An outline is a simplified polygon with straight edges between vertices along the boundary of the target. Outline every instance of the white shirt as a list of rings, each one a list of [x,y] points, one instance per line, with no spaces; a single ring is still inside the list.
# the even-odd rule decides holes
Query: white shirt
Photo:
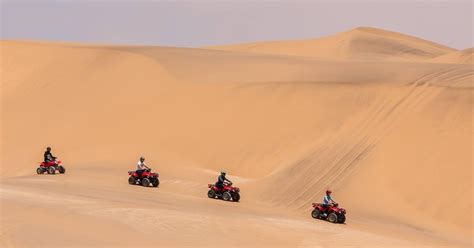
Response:
[[[325,195],[327,196],[324,196],[323,200],[323,204],[330,204],[332,200],[331,196]]]
[[[137,166],[137,170],[144,170],[146,165],[145,162],[138,161]]]

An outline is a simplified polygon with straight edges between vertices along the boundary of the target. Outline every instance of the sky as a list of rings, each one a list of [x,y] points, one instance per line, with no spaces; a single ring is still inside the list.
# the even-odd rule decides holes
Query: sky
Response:
[[[290,40],[318,38],[362,26],[375,27],[412,35],[458,49],[473,47],[473,0],[308,0],[304,1],[294,0],[267,1],[229,0],[225,1],[209,0],[166,1],[154,0],[94,0],[1,0],[1,24],[0,39],[64,41],[116,44],[154,45],[191,47],[273,40]]]

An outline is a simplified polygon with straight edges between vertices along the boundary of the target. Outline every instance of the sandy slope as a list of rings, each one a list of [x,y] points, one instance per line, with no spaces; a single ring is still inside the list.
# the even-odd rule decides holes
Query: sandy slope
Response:
[[[388,42],[386,47],[375,46],[373,51],[361,51],[356,61],[329,54],[324,59],[205,49],[116,46],[86,46],[75,44],[1,41],[2,134],[1,179],[1,240],[5,246],[21,247],[44,246],[50,247],[117,246],[152,243],[167,246],[214,246],[224,243],[230,246],[414,246],[435,245],[468,246],[472,243],[472,111],[474,70],[470,65],[420,62],[418,55],[398,51]],[[335,225],[310,219],[310,203],[321,199],[324,190],[329,187],[335,191],[335,198],[348,209],[347,225]],[[206,183],[214,181],[218,170],[227,169],[243,191],[242,201],[236,204],[206,199]],[[162,185],[157,189],[128,186],[126,173],[142,153],[161,174]],[[67,175],[34,176],[35,165],[47,144],[67,164]],[[411,38],[402,41],[431,58],[449,53],[449,49]],[[376,35],[388,40],[402,39],[397,34],[376,31]],[[43,229],[55,234],[53,238],[41,234]],[[379,57],[385,61],[374,61],[382,53],[391,55]],[[348,32],[366,32],[371,35],[372,29]]]
[[[469,48],[461,51],[457,51],[443,55],[442,55],[431,60],[431,61],[440,63],[444,63],[465,64],[473,64],[474,59],[473,61],[474,48]]]

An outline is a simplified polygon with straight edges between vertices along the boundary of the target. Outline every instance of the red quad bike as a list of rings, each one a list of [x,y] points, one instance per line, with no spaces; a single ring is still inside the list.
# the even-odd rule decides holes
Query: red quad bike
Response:
[[[131,185],[141,184],[143,186],[147,187],[151,184],[154,187],[158,187],[159,183],[160,183],[158,178],[160,174],[152,172],[151,171],[150,169],[145,169],[142,173],[140,177],[136,172],[137,171],[129,171],[128,173],[130,176],[128,180]]]
[[[45,162],[41,162],[39,166],[36,171],[37,171],[37,174],[43,174],[46,172],[49,174],[55,174],[57,170],[60,174],[64,174],[66,170],[65,169],[65,168],[60,160],[53,160],[55,161]]]
[[[338,207],[337,203],[332,204],[327,207],[324,207],[323,204],[319,203],[314,203],[312,204],[314,208],[312,212],[311,213],[312,217],[316,219],[323,219],[327,220],[332,223],[344,223],[346,219],[345,214],[346,216],[346,210],[342,208]]]
[[[209,189],[208,193],[208,197],[213,199],[217,197],[217,198],[222,199],[226,201],[230,201],[231,200],[237,203],[240,199],[240,189],[237,187],[233,187],[231,183],[224,183],[224,187],[223,188],[219,188],[213,184],[208,184]]]

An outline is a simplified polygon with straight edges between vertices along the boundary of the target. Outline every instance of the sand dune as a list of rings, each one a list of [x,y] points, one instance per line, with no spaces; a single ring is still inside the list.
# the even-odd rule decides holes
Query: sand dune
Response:
[[[262,42],[220,46],[216,46],[211,48],[222,50],[239,51],[269,54],[288,55],[324,58],[358,59],[381,60],[398,60],[402,59],[415,60],[422,60],[437,57],[455,51],[454,49],[425,40],[403,34],[375,28],[364,27],[360,27],[341,33],[317,39],[310,40],[288,41]]]
[[[450,53],[443,55],[442,55],[431,60],[431,61],[440,63],[444,63],[465,64],[473,64],[473,60],[474,48],[470,48],[463,50]]]
[[[47,246],[123,246],[143,232],[158,240],[156,245],[211,246],[224,243],[230,246],[310,246],[470,246],[472,241],[472,97],[474,69],[467,64],[420,62],[455,51],[436,44],[392,32],[363,28],[306,43],[266,43],[250,49],[234,47],[211,49],[129,46],[112,46],[6,41],[1,42],[2,137],[1,176],[2,221],[1,240],[3,245],[16,247]],[[320,201],[325,188],[333,189],[335,198],[348,209],[347,225],[335,225],[310,219],[311,202]],[[206,184],[214,181],[219,169],[225,169],[242,189],[243,199],[237,204],[206,199]],[[128,186],[126,171],[133,168],[139,154],[144,154],[151,165],[161,173],[162,183],[158,189]],[[47,144],[66,163],[67,175],[49,176],[34,175],[36,164]],[[37,234],[43,228],[62,235],[53,239]],[[132,240],[136,244],[146,244],[148,239]],[[455,211],[448,210],[447,205],[454,205]]]

